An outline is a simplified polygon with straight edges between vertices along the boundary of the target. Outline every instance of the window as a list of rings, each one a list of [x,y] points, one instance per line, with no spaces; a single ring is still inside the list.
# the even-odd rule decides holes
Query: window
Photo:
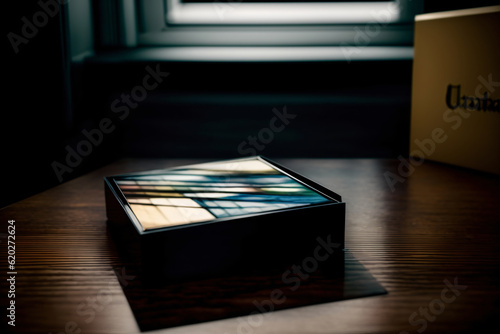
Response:
[[[269,2],[260,0],[149,0],[145,1],[125,0],[94,0],[94,8],[98,8],[98,17],[101,46],[156,47],[148,52],[153,59],[224,60],[297,60],[384,59],[408,59],[412,58],[413,28],[414,16],[422,11],[423,0],[371,1],[323,1],[307,2],[290,0]],[[169,47],[164,50],[157,47]]]
[[[383,19],[385,24],[401,22],[413,18],[412,14],[415,10],[416,1],[412,4],[410,0],[396,1],[318,1],[311,2],[297,1],[291,1],[233,0],[167,0],[167,23],[172,24],[262,24],[268,25],[287,24],[342,24],[367,23],[377,18],[377,16],[384,15]]]

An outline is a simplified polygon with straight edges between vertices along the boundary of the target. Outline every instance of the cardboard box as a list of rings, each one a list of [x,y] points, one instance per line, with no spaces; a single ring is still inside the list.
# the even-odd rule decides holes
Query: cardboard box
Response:
[[[415,18],[414,58],[412,92],[410,151],[414,164],[418,164],[427,159],[488,172],[500,174],[500,6],[487,7],[419,15]]]

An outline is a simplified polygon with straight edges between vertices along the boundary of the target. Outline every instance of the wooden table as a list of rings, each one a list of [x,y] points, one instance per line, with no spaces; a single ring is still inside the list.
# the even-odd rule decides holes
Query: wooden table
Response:
[[[318,182],[342,195],[347,205],[346,228],[346,246],[386,290],[388,294],[289,309],[266,314],[262,323],[245,331],[240,325],[244,318],[234,318],[154,331],[164,333],[398,333],[404,331],[411,333],[486,332],[487,326],[496,324],[500,311],[500,177],[428,162],[409,171],[401,168],[399,160],[343,159],[277,159],[276,161]],[[123,264],[107,232],[102,177],[110,175],[195,163],[201,160],[142,160],[126,159],[110,165],[0,210],[3,277],[8,277],[7,256],[8,220],[14,220],[16,240],[15,327],[7,326],[8,319],[4,314],[2,322],[10,331],[24,333],[135,333],[140,331],[118,280],[127,281],[126,271],[118,276],[112,271]],[[10,286],[4,278],[1,287],[3,312],[11,299],[7,294]],[[390,186],[387,180],[388,175],[398,180]]]

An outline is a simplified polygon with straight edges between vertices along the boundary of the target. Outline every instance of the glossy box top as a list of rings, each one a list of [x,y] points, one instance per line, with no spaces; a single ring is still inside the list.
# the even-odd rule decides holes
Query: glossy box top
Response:
[[[246,158],[199,164],[138,174],[129,174],[107,178],[121,199],[127,212],[134,215],[139,224],[138,228],[147,231],[175,226],[213,221],[218,219],[233,218],[254,214],[327,203],[338,202],[337,200],[315,190],[275,165],[261,157]]]

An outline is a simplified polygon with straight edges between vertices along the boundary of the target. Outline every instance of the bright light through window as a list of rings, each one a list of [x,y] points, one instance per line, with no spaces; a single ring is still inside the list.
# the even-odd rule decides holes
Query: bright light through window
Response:
[[[195,1],[167,0],[168,4],[167,19],[168,24],[196,24],[219,25],[231,24],[252,25],[276,25],[299,24],[353,24],[366,23],[378,20],[388,24],[402,21],[402,13],[407,2],[412,0],[390,1],[362,1],[340,2],[336,1],[308,2],[274,2],[254,1],[248,2],[219,0],[213,1]]]

